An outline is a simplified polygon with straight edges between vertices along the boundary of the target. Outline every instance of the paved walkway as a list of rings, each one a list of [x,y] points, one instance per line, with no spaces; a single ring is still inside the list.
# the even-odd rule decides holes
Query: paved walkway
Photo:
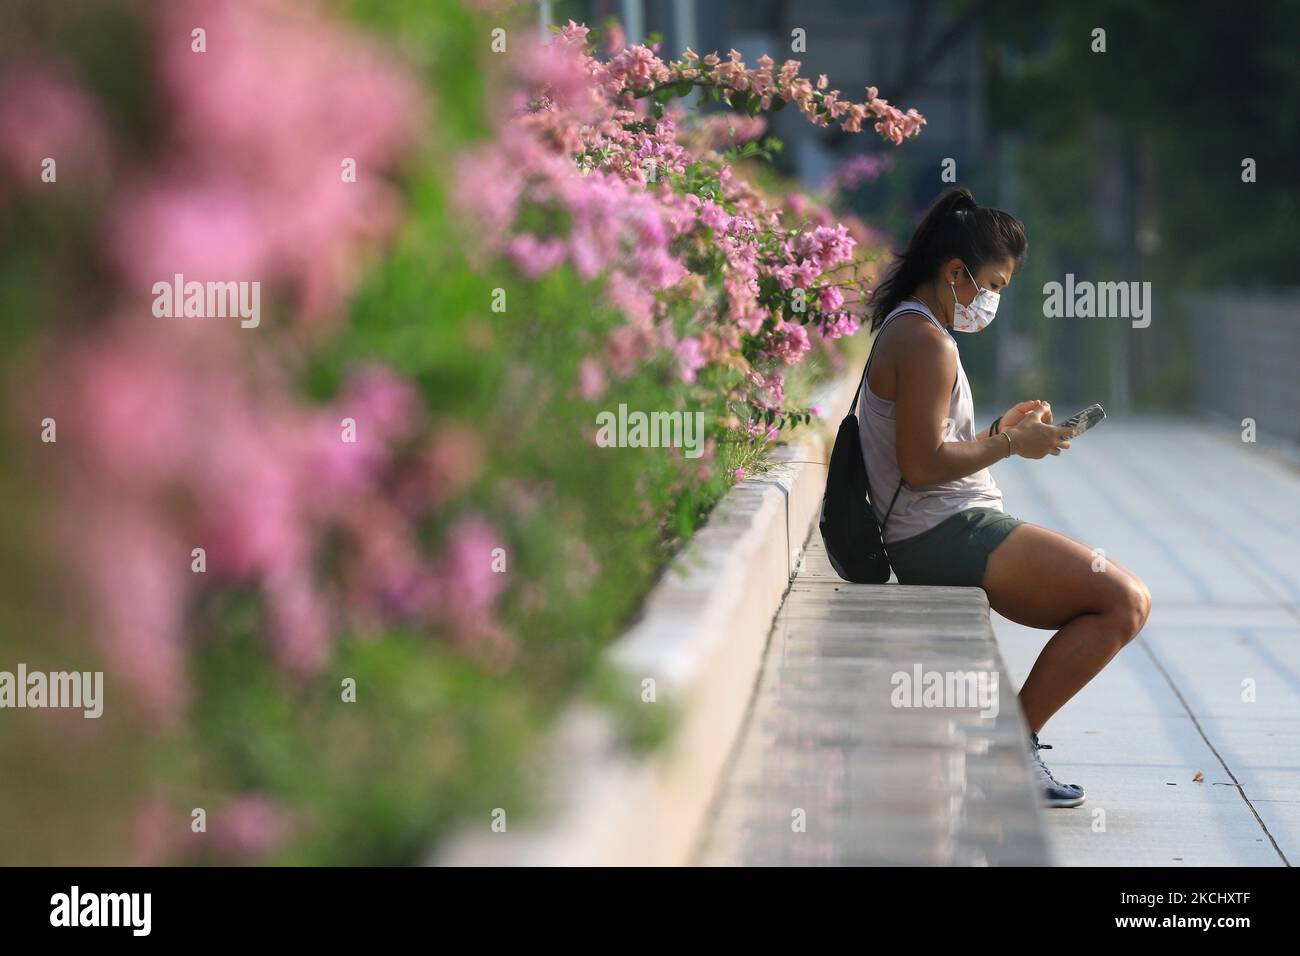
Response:
[[[1085,784],[1090,798],[1081,809],[1048,811],[1047,818],[1058,862],[1088,865],[1280,865],[1300,862],[1300,473],[1265,456],[1259,446],[1233,441],[1234,435],[1175,420],[1122,424],[1112,419],[1091,431],[1060,456],[1037,462],[1016,459],[994,469],[1010,512],[1098,547],[1145,579],[1153,594],[1153,611],[1144,632],[1049,722],[1039,737],[1055,747],[1043,755],[1058,778]],[[994,615],[999,646],[1017,687],[1024,680],[1049,633],[1023,628]]]

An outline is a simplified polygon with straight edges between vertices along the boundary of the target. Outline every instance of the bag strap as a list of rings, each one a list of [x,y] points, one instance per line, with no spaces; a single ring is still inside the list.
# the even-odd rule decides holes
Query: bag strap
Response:
[[[926,314],[915,309],[901,309],[890,314],[884,321],[872,344],[864,370],[850,408],[847,414],[852,415],[858,403],[858,398],[866,382],[874,355],[875,348],[888,323],[898,315],[908,312],[915,312],[923,316]],[[880,525],[882,536],[883,532],[898,496],[901,491],[903,480],[900,475],[900,480],[885,516]],[[867,481],[868,498],[872,498],[869,473],[864,457],[863,466]]]
[[[914,312],[920,315],[926,315],[919,310],[909,308],[896,311],[887,316],[872,343],[868,358],[857,389],[853,398],[848,414],[852,414],[857,405],[858,397],[867,378],[874,356],[875,347],[889,322],[899,315],[909,312]]]
[[[903,482],[901,477],[899,483],[889,507],[881,524],[882,539],[884,529],[900,491]],[[868,476],[868,491],[869,489],[869,474]],[[865,462],[864,464],[864,473],[865,471]]]

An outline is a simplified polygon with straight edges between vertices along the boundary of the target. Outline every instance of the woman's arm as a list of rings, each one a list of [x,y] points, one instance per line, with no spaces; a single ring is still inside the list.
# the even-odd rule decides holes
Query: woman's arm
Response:
[[[1036,412],[1014,427],[990,436],[987,428],[973,441],[945,441],[943,430],[958,362],[956,345],[931,323],[908,323],[897,329],[893,352],[897,358],[896,435],[897,455],[903,479],[909,487],[921,487],[963,478],[1014,454],[1036,459],[1068,447],[1072,430],[1045,424],[1040,419],[1041,413]]]

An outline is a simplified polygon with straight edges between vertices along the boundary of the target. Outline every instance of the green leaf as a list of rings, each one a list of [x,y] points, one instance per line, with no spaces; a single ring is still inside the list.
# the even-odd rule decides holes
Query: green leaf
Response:
[[[777,112],[784,108],[787,102],[784,98],[778,95],[773,95],[770,108],[773,113]]]

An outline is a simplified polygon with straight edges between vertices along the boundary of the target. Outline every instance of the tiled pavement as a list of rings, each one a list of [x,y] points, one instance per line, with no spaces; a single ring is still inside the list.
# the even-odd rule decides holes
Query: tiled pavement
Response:
[[[1128,423],[1109,420],[1079,439],[1063,455],[1038,462],[1015,459],[995,471],[1008,511],[1097,547],[1144,579],[1153,593],[1153,610],[1143,633],[1049,722],[1040,736],[1055,748],[1044,755],[1056,776],[1084,784],[1090,799],[1080,810],[1048,812],[1049,831],[1060,862],[1068,865],[1277,866],[1300,861],[1300,471],[1267,454],[1269,443],[1243,444],[1238,435],[1186,421],[1149,419]],[[1018,687],[1050,634],[1018,626],[994,614],[999,645]]]

